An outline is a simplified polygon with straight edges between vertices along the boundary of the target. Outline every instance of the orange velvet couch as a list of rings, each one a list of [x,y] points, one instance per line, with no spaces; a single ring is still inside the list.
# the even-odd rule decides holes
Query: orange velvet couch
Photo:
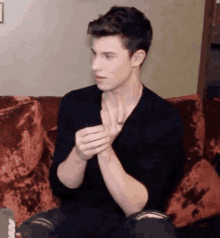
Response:
[[[53,161],[53,155],[56,137],[58,113],[61,97],[41,97],[7,96],[0,96],[0,207],[10,207],[14,212],[17,226],[36,213],[58,207],[60,206],[59,199],[52,195],[49,184],[48,176],[50,167]],[[205,218],[214,216],[220,212],[220,179],[215,169],[216,154],[220,153],[220,139],[219,135],[220,127],[220,97],[202,100],[199,94],[165,99],[174,105],[180,112],[185,130],[184,139],[184,146],[186,154],[185,174],[169,201],[167,209],[167,213],[172,218],[173,222],[176,227],[183,227]]]

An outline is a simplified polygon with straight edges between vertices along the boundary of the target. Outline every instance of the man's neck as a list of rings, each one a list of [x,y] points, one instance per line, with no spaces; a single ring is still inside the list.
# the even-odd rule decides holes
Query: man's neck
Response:
[[[142,94],[143,89],[143,85],[139,78],[139,72],[137,73],[132,75],[132,76],[129,81],[126,82],[126,83],[115,90],[108,92],[106,92],[107,97],[116,107],[118,98],[119,97],[124,101],[124,105],[127,107],[132,107],[132,106],[137,104]]]

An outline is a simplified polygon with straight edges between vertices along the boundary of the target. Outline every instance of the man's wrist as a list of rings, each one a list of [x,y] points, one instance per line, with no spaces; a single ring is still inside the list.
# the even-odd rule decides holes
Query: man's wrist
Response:
[[[75,162],[78,163],[87,163],[87,160],[86,159],[82,159],[77,153],[76,151],[76,147],[74,147],[72,151],[73,155],[74,153]]]
[[[100,152],[97,156],[99,160],[100,159],[107,161],[105,162],[110,162],[113,154],[114,154],[114,151],[111,145],[108,146],[110,147],[107,147],[104,151]]]

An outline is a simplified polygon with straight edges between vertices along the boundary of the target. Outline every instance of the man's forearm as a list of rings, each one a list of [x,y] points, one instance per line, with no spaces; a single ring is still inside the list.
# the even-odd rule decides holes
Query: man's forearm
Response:
[[[144,207],[148,200],[148,192],[144,185],[125,172],[121,164],[116,155],[110,146],[108,149],[98,154],[98,160],[99,164],[104,180],[109,191],[114,199],[122,209],[125,213],[127,217],[128,216],[134,213],[141,211]]]
[[[57,175],[59,179],[66,187],[71,188],[77,188],[82,184],[84,177],[87,161],[82,160],[76,153],[75,150],[75,146],[73,149],[66,160],[61,163],[58,167],[57,171]]]

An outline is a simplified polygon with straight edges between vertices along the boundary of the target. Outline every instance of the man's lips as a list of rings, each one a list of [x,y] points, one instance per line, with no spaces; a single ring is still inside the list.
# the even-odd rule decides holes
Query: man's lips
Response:
[[[106,77],[97,76],[96,74],[95,78],[96,76],[96,80],[100,81],[106,78]]]

